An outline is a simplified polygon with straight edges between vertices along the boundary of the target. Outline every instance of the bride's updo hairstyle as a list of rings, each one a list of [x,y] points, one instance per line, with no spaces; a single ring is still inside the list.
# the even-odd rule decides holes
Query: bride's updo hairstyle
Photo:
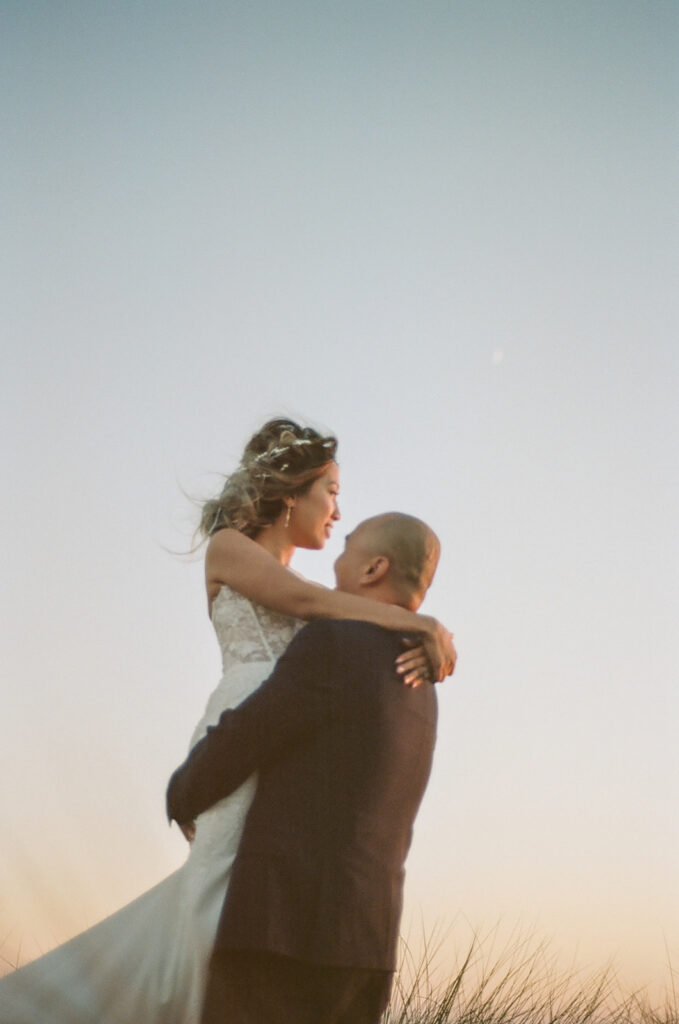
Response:
[[[239,466],[226,480],[221,493],[216,497],[205,502],[202,508],[199,532],[205,538],[226,527],[234,528],[251,538],[275,521],[284,509],[284,499],[304,494],[330,463],[335,460],[337,441],[333,436],[323,436],[313,429],[286,419],[274,419],[266,423],[250,440],[246,446]]]

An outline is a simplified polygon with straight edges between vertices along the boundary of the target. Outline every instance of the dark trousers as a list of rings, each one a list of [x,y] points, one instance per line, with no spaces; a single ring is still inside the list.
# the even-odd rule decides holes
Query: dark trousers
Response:
[[[388,1002],[393,978],[392,972],[357,968],[344,968],[314,965],[283,956],[257,951],[216,951],[212,957],[201,1024],[377,1024]]]

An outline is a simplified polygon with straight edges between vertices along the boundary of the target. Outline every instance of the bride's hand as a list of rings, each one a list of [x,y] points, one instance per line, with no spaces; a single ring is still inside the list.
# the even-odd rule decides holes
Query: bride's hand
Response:
[[[430,667],[432,681],[442,682],[445,678],[453,673],[457,658],[457,653],[453,641],[453,635],[437,619],[426,616],[427,622],[422,640]]]
[[[426,682],[432,682],[432,677],[429,662],[425,648],[419,639],[412,637],[402,637],[402,643],[407,648],[396,660],[396,670],[398,674],[403,676],[403,683],[415,688]]]

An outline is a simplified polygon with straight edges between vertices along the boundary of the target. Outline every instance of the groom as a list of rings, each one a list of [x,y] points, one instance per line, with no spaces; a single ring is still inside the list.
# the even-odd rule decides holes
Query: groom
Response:
[[[167,797],[168,816],[180,824],[190,822],[257,771],[257,788],[236,858],[217,933],[202,1019],[203,1024],[376,1024],[389,999],[397,946],[405,862],[415,816],[429,776],[435,739],[436,698],[433,686],[407,687],[396,674],[393,662],[402,649],[399,635],[365,622],[314,620],[297,634],[267,681],[236,709],[226,711],[170,779]],[[431,582],[439,558],[439,541],[422,521],[396,512],[366,520],[351,533],[335,566],[337,589],[417,610]]]

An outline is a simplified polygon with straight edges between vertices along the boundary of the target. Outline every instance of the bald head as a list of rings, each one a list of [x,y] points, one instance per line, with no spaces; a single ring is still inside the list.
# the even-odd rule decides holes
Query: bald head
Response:
[[[364,593],[382,600],[387,600],[414,609],[420,605],[433,579],[440,553],[440,544],[434,532],[421,519],[398,512],[389,512],[366,520],[359,524],[346,540],[345,552],[337,560],[335,567],[338,588],[355,593]]]

